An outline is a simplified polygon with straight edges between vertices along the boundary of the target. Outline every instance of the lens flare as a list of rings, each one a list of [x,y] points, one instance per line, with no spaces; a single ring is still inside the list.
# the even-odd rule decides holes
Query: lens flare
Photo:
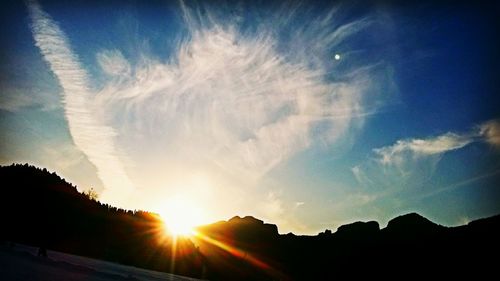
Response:
[[[164,209],[159,213],[165,225],[165,230],[170,234],[177,236],[189,236],[193,234],[194,228],[198,225],[202,224],[203,220],[202,212],[198,206],[191,201],[185,198],[176,197],[166,202]]]

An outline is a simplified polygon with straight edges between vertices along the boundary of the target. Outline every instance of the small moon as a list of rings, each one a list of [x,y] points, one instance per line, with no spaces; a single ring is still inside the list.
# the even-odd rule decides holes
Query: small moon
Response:
[[[339,59],[340,61],[340,54],[335,54],[334,57],[334,59],[338,61]]]

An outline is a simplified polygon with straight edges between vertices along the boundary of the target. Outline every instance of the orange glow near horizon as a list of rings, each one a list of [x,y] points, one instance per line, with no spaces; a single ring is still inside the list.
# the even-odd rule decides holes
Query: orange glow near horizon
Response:
[[[215,239],[197,231],[193,231],[193,237],[201,240],[219,248],[225,251],[238,258],[244,259],[246,261],[257,267],[275,275],[283,275],[280,273],[271,267],[271,266],[255,257],[251,254],[236,247]]]
[[[235,257],[243,260],[275,277],[280,280],[289,280],[288,276],[266,262],[260,259],[250,252],[239,248],[225,241],[211,237],[198,230],[194,225],[186,235],[179,232],[177,234],[173,234],[172,230],[167,229],[168,226],[161,216],[159,217],[155,214],[154,216],[159,220],[155,225],[153,232],[157,234],[159,244],[168,246],[171,252],[170,255],[171,259],[170,264],[170,272],[175,272],[177,261],[191,252],[185,250],[186,241],[189,244],[193,243],[201,248],[202,243],[206,243],[216,247],[226,252]],[[201,249],[201,254],[207,254],[202,251]]]

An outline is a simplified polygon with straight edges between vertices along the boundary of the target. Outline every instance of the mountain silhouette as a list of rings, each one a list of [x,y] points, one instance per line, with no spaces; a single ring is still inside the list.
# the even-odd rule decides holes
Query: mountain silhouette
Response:
[[[356,222],[349,224],[340,226],[334,234],[340,239],[347,239],[358,240],[363,239],[367,237],[375,237],[380,229],[379,224],[373,220],[368,222]]]
[[[149,212],[125,210],[101,203],[82,193],[54,173],[25,164],[0,167],[0,178],[3,186],[0,206],[3,216],[0,240],[19,243],[151,269],[213,280],[334,280],[348,278],[382,278],[387,279],[472,277],[480,279],[496,273],[497,257],[499,253],[500,215],[471,222],[466,225],[455,227],[447,227],[436,224],[416,213],[405,214],[390,220],[384,229],[376,221],[356,222],[341,226],[334,232],[327,230],[314,236],[288,234],[280,235],[276,226],[250,216],[238,217],[198,227],[194,236],[190,238],[178,238],[176,242],[162,231],[162,224],[157,215]]]
[[[102,204],[77,191],[76,187],[68,183],[54,173],[27,165],[14,165],[0,168],[0,177],[3,187],[0,202],[0,211],[4,215],[0,235],[0,240],[11,241],[64,252],[162,271],[168,271],[184,275],[201,277],[203,256],[189,239],[181,239],[176,243],[182,246],[183,251],[178,253],[172,252],[173,239],[165,236],[162,223],[156,214],[140,211],[123,210],[106,204]],[[172,270],[171,265],[174,260],[176,266]]]
[[[445,228],[443,226],[436,224],[432,222],[426,218],[416,213],[411,213],[399,216],[389,221],[387,227],[383,231],[391,235],[402,237],[416,237],[422,235],[426,235],[435,233],[443,230]]]

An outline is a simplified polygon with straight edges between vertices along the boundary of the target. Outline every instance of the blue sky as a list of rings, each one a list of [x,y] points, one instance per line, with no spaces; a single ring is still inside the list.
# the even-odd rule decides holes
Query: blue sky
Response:
[[[386,0],[368,3],[336,2],[264,2],[88,1],[14,1],[2,3],[0,70],[0,163],[27,162],[55,171],[82,189],[96,188],[102,201],[121,207],[161,212],[169,205],[185,204],[195,208],[200,224],[242,215],[253,215],[279,225],[280,232],[315,233],[357,220],[376,220],[384,224],[392,217],[414,210],[444,225],[456,225],[500,212],[500,128],[498,80],[494,73],[498,63],[497,7],[484,3],[454,4],[426,2],[398,4]]]

